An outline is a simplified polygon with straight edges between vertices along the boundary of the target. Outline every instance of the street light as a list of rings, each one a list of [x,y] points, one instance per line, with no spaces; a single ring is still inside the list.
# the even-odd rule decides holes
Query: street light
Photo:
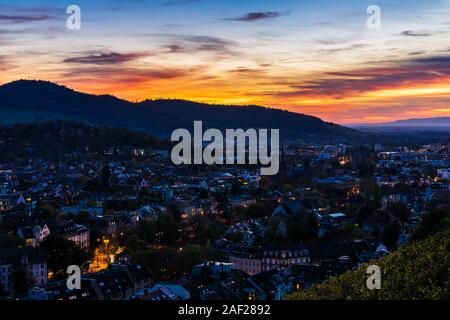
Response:
[[[105,248],[107,254],[108,252],[108,247],[109,239],[104,239],[103,242],[104,242],[106,246],[106,250]]]
[[[105,249],[106,253],[107,260],[108,264],[109,262],[108,247],[109,239],[104,239],[103,242],[104,242],[106,247]]]

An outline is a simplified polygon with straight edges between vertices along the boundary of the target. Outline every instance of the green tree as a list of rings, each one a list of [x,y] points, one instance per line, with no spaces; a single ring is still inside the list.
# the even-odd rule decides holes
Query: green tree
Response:
[[[315,217],[312,213],[300,213],[300,214],[293,216],[288,219],[288,237],[290,241],[294,242],[298,242],[307,240],[312,239],[317,239],[318,235],[318,225],[317,221]]]
[[[373,202],[367,201],[360,209],[357,215],[357,219],[359,226],[361,226],[367,218],[373,214],[377,208],[377,207]]]
[[[265,240],[268,242],[282,243],[286,243],[289,242],[286,225],[286,220],[280,217],[272,217],[269,222],[267,229]]]
[[[422,220],[419,226],[415,231],[412,236],[412,240],[419,240],[424,239],[440,231],[450,227],[450,212],[446,210],[435,209],[430,211],[426,213],[422,216]]]
[[[189,245],[179,252],[177,259],[177,271],[182,273],[185,272],[190,272],[193,266],[200,263],[204,262],[206,255],[205,248],[201,246],[197,245]]]
[[[272,201],[261,201],[251,204],[246,208],[241,208],[237,211],[242,219],[261,218],[270,217],[277,205],[277,204]]]
[[[34,284],[35,282],[32,275],[27,268],[21,265],[16,265],[13,269],[10,276],[11,278],[11,288],[13,293],[17,295],[26,293],[30,287],[31,288]]]
[[[0,237],[0,248],[17,248],[23,245],[24,243],[24,241],[18,237],[14,235],[8,234],[1,234]]]
[[[179,238],[178,231],[178,225],[175,220],[171,214],[164,214],[157,220],[156,225],[158,232],[159,240],[162,244],[171,245],[176,245]]]
[[[134,261],[143,265],[146,269],[150,271],[152,275],[152,278],[156,280],[170,273],[170,271],[175,269],[177,261],[176,260],[177,250],[172,247],[162,247],[160,248],[152,248],[145,251],[138,252],[132,256]]]
[[[81,267],[89,258],[88,254],[80,249],[74,242],[58,236],[51,234],[42,241],[40,245],[48,254],[48,266],[49,270],[53,271],[56,278],[64,278],[66,271],[67,267],[71,265],[77,265]]]
[[[197,244],[205,244],[209,241],[214,241],[218,239],[224,235],[225,231],[224,225],[212,217],[199,215],[196,215],[191,217],[187,220],[186,225],[189,226],[192,231],[192,237],[190,240]]]
[[[156,239],[157,229],[156,224],[152,221],[144,220],[140,220],[134,229],[133,232],[138,238],[148,244],[150,243],[154,243]]]
[[[54,207],[49,204],[47,204],[41,203],[38,207],[38,212],[41,217],[47,219],[51,219],[56,217],[58,213],[55,209]]]
[[[181,220],[181,215],[182,215],[180,211],[176,205],[172,204],[168,207],[167,212],[168,210],[168,214],[171,214],[174,219],[178,222]]]
[[[102,171],[101,179],[101,183],[103,190],[107,191],[110,187],[111,176],[111,172],[109,166],[106,164],[105,164]]]
[[[400,202],[396,202],[398,203],[392,203],[387,207],[387,211],[399,218],[404,222],[406,222],[409,218],[411,214],[411,212],[404,203]]]
[[[395,248],[401,232],[401,227],[399,223],[395,222],[386,227],[383,231],[381,238],[382,243],[388,247],[388,248],[393,249]]]
[[[86,219],[90,217],[90,214],[87,212],[85,211],[83,211],[81,212],[75,216],[74,221],[79,224],[82,224]]]
[[[133,234],[129,236],[126,242],[126,247],[131,254],[134,254],[143,250],[145,250],[146,246],[145,242],[140,239],[139,238],[136,234]]]

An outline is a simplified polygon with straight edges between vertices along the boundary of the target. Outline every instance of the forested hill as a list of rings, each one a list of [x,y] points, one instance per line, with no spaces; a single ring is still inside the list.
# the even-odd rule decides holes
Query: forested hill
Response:
[[[141,130],[167,139],[175,128],[192,128],[194,120],[202,120],[205,128],[217,128],[222,130],[228,128],[255,128],[280,129],[280,135],[286,139],[325,140],[359,139],[365,137],[367,134],[335,124],[323,121],[317,117],[258,106],[236,106],[212,105],[180,100],[148,100],[136,103],[120,99],[110,95],[94,95],[82,93],[47,81],[20,80],[0,86],[0,120],[6,124],[60,119]]]
[[[168,141],[162,140],[137,131],[121,128],[117,128],[89,125],[80,123],[61,121],[50,121],[24,124],[18,124],[7,126],[0,126],[0,160],[5,161],[9,161],[20,158],[25,159],[34,155],[41,157],[46,156],[54,157],[60,154],[69,154],[74,152],[81,153],[92,153],[103,154],[105,151],[114,147],[122,148],[161,149],[169,149],[170,145]]]

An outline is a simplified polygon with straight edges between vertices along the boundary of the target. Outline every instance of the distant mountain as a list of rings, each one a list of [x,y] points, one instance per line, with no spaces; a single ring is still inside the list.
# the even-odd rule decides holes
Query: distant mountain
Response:
[[[408,127],[450,127],[450,117],[435,117],[433,118],[416,118],[396,121],[383,123],[365,124],[355,124],[349,126],[351,127]]]
[[[180,100],[148,100],[137,103],[122,100],[110,95],[93,95],[77,92],[69,88],[45,81],[20,80],[0,86],[0,119],[3,124],[21,123],[59,119],[64,120],[70,120],[94,124],[137,129],[165,138],[169,137],[173,129],[182,128],[192,129],[194,120],[202,120],[205,128],[217,128],[222,130],[228,128],[259,128],[280,129],[280,133],[284,139],[325,140],[351,139],[365,137],[364,133],[331,123],[327,123],[316,117],[257,106],[235,106],[211,105]]]
[[[383,125],[396,126],[410,126],[421,127],[419,126],[426,127],[431,127],[435,126],[439,127],[444,126],[449,126],[450,128],[450,117],[436,117],[434,118],[418,118],[412,119],[402,120],[391,122],[385,124]]]

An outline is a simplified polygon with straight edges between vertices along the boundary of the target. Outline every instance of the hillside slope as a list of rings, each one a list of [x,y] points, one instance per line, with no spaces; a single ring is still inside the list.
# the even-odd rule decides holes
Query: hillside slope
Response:
[[[366,274],[367,265],[363,266],[357,270],[351,271],[337,277],[332,277],[325,283],[313,286],[310,290],[292,294],[288,299],[295,300],[422,300],[431,300],[450,299],[450,230],[446,230],[427,239],[422,241],[415,242],[379,260],[369,263],[373,265],[378,265],[381,269],[381,290],[369,290],[366,286],[366,280],[370,275]]]

